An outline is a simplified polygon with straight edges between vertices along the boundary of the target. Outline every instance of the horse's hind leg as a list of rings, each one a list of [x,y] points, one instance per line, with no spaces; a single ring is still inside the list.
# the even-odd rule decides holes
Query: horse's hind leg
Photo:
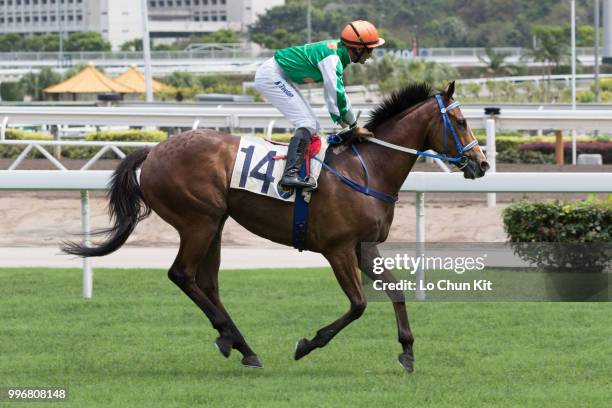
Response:
[[[218,274],[220,263],[220,259],[221,237],[224,220],[221,224],[209,248],[207,253],[200,263],[197,271],[196,280],[198,286],[225,317],[231,330],[230,334],[221,335],[216,341],[216,345],[224,356],[229,357],[232,348],[238,350],[243,356],[242,362],[244,366],[261,368],[263,366],[257,356],[249,346],[224,307],[220,299],[219,293]]]
[[[413,371],[414,358],[413,349],[414,338],[411,331],[405,304],[405,298],[404,293],[400,290],[388,290],[386,293],[392,302],[396,318],[396,322],[398,331],[398,340],[402,346],[403,352],[399,355],[398,359],[402,367],[409,372]],[[374,258],[380,257],[380,253],[375,245],[363,245],[358,251],[359,264],[362,270],[367,277],[373,280],[379,279],[386,283],[397,282],[396,278],[389,271],[385,269],[382,274],[375,274],[373,270]]]
[[[228,318],[223,310],[219,309],[203,290],[197,285],[196,278],[199,267],[217,233],[219,222],[202,216],[199,221],[179,231],[181,241],[178,255],[168,273],[169,279],[177,285],[206,315],[215,329],[219,331],[221,338],[232,337],[232,328]]]
[[[303,339],[299,341],[296,346],[294,358],[298,360],[308,354],[314,349],[323,347],[337,334],[344,328],[353,321],[359,318],[365,310],[366,306],[366,299],[361,288],[357,262],[357,257],[354,248],[350,248],[332,252],[328,254],[324,254],[330,263],[338,282],[349,299],[350,303],[350,307],[348,311],[338,319],[329,325],[318,330],[315,336],[312,340]]]

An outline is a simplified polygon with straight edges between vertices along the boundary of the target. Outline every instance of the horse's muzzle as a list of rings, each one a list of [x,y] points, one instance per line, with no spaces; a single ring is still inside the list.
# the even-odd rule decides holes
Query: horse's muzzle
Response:
[[[464,178],[470,179],[474,179],[479,178],[484,176],[486,172],[490,167],[489,163],[485,160],[480,161],[476,158],[472,157],[468,157],[467,162],[462,169],[464,174]]]

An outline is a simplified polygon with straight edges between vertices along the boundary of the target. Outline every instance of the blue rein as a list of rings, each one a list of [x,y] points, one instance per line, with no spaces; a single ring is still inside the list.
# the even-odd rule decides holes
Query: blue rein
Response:
[[[467,163],[467,156],[464,154],[474,148],[479,143],[476,139],[464,146],[456,133],[448,114],[449,111],[460,106],[460,102],[456,101],[445,107],[441,94],[435,95],[440,111],[444,125],[444,149],[446,150],[448,135],[449,131],[452,136],[458,153],[452,157],[402,147],[385,142],[377,143],[390,148],[399,150],[421,156],[436,158],[456,164],[463,168]],[[362,186],[336,171],[322,160],[316,157],[313,158],[320,162],[325,169],[355,190],[383,201],[394,203],[398,201],[398,195],[391,195],[373,190],[369,188],[369,173],[366,165],[354,142],[351,147],[358,158],[364,171],[366,178],[366,185]],[[331,145],[337,145],[343,143],[343,138],[339,135],[335,134],[328,137],[328,143]],[[370,142],[378,139],[369,138]]]
[[[362,193],[386,202],[390,202],[394,203],[398,201],[398,195],[391,195],[373,190],[369,188],[369,173],[366,165],[355,144],[352,144],[351,147],[353,151],[358,157],[366,176],[366,185],[363,186],[351,180],[345,176],[339,173],[323,161],[317,157],[313,158],[320,162],[324,168],[337,177],[352,188]]]

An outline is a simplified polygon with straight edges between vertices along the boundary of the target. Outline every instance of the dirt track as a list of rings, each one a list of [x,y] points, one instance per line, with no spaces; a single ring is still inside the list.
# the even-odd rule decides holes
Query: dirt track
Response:
[[[80,196],[78,192],[11,192],[1,191],[0,196],[0,246],[26,245],[30,246],[57,245],[63,240],[71,238],[80,231]],[[523,194],[498,194],[498,207],[486,208],[486,194],[473,194],[430,193],[426,195],[426,236],[428,241],[449,242],[485,242],[502,241],[506,239],[500,213],[513,199],[520,199]],[[139,225],[128,244],[142,246],[175,246],[178,242],[177,232],[154,215]],[[415,220],[414,193],[401,194],[396,210],[389,241],[413,241],[415,236]],[[240,245],[266,247],[275,247],[274,243],[253,235],[230,219],[226,225],[223,238],[226,245]],[[565,171],[569,170],[592,171],[612,171],[612,166],[588,167],[526,166],[500,165],[498,171]],[[91,228],[107,227],[106,200],[103,193],[91,193]],[[551,198],[566,199],[585,198],[585,194],[565,195],[529,194],[530,199]],[[48,163],[37,160],[25,161],[23,168],[47,167]],[[437,171],[436,167],[422,164],[417,166],[416,171]],[[100,165],[107,169],[115,166],[112,162],[103,161]],[[79,163],[73,162],[69,166],[76,167]],[[5,164],[0,159],[0,168]]]
[[[80,193],[2,192],[0,198],[0,246],[27,245],[58,245],[61,241],[69,238],[80,230]],[[463,203],[458,202],[443,204],[434,202],[426,207],[427,227],[427,239],[434,241],[503,241],[505,237],[499,214],[505,204],[492,208],[487,208],[485,204]],[[153,215],[138,226],[128,243],[132,245],[147,246],[164,246],[175,245],[179,242],[177,233],[157,216]],[[412,194],[404,194],[397,206],[395,219],[389,240],[398,241],[414,241],[415,231],[415,212]],[[229,218],[224,231],[224,244],[268,247],[276,245],[250,233]],[[106,200],[101,193],[91,195],[91,228],[107,227]],[[484,195],[480,194],[479,201],[484,202]]]

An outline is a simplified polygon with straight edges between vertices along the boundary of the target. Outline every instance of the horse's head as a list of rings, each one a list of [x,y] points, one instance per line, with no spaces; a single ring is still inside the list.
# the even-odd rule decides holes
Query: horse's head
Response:
[[[478,144],[468,124],[459,107],[459,103],[453,100],[453,96],[455,89],[455,84],[453,80],[446,89],[435,96],[435,108],[438,112],[438,118],[430,128],[427,135],[426,146],[447,157],[450,162],[464,173],[465,178],[475,179],[483,176],[490,166],[482,150]]]

